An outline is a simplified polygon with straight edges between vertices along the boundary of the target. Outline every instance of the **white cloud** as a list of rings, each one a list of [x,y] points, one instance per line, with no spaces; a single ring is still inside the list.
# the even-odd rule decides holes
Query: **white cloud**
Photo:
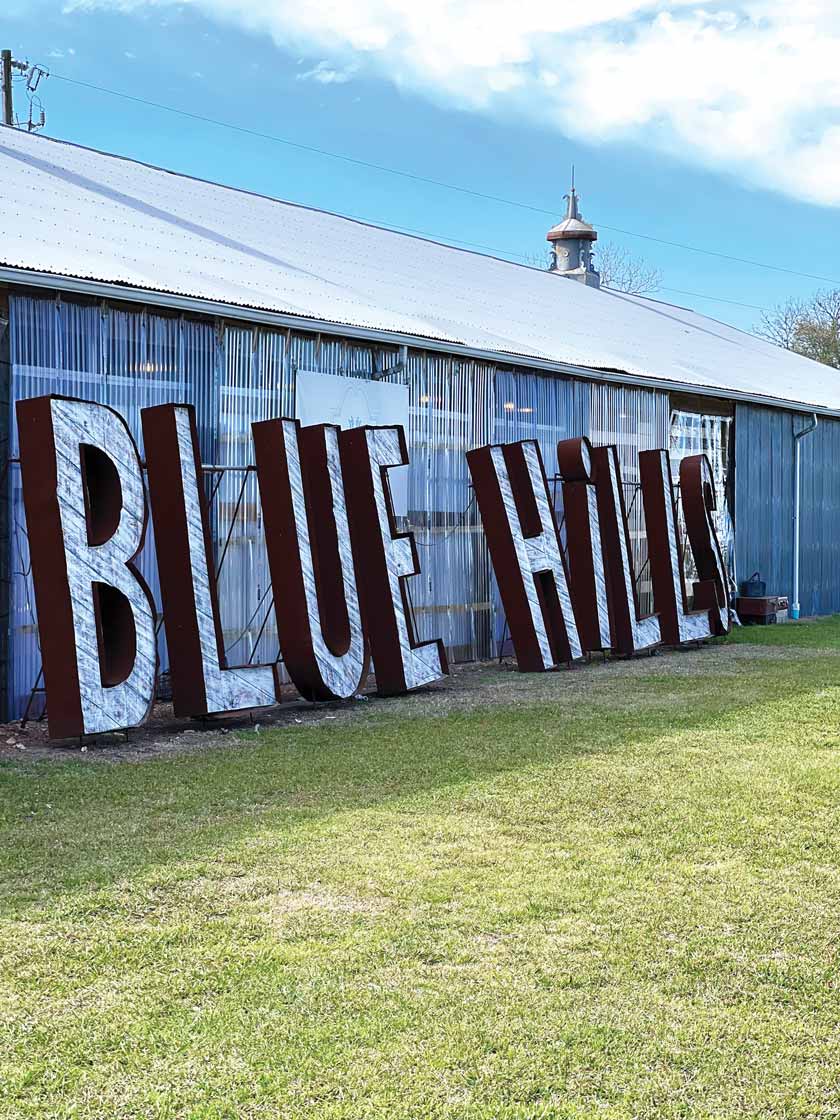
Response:
[[[305,76],[324,82],[338,81],[357,67],[444,103],[489,113],[516,114],[590,141],[628,140],[741,176],[741,180],[822,204],[840,206],[840,4],[837,0],[704,0],[422,0],[305,0],[186,0],[203,14],[271,35],[279,45],[307,53],[322,51],[338,62],[322,62]],[[176,0],[72,0],[71,8],[116,7],[127,10],[166,5]]]
[[[313,80],[324,85],[335,84],[343,84],[349,82],[357,68],[353,66],[340,69],[330,65],[326,60],[322,60],[314,67],[297,75],[297,80]]]

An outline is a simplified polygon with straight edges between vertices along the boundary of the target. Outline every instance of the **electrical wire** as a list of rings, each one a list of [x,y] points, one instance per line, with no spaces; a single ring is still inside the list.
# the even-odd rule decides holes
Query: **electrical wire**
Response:
[[[656,299],[655,292],[659,291],[688,296],[706,300],[710,300],[721,303],[748,309],[755,310],[766,313],[770,313],[770,309],[761,306],[695,292],[672,288],[664,286],[660,286],[646,298]]]
[[[529,259],[527,255],[498,247],[458,239],[428,231],[377,222],[378,227],[392,231],[433,239],[439,244],[443,240],[455,246],[464,246],[489,252],[507,259],[516,258],[515,263],[529,265]],[[625,293],[614,290],[620,293],[655,299],[655,292],[667,292],[730,305],[770,314],[770,309],[762,306],[696,292],[659,285],[649,293]],[[369,224],[370,219],[363,216],[347,213],[342,216]],[[604,290],[611,290],[608,285],[604,285]]]
[[[321,148],[241,125],[185,110],[163,103],[60,74],[52,70],[51,77],[61,81],[198,121],[294,148],[302,151],[459,193],[476,198],[522,209],[555,218],[558,212],[526,202],[492,194]],[[627,236],[640,238],[659,244],[763,269],[840,286],[840,280],[816,274],[812,274],[693,245],[688,243],[678,242],[598,222],[601,228]]]

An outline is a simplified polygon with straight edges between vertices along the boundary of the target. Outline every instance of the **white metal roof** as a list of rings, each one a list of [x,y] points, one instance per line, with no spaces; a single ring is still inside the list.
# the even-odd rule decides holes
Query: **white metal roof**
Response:
[[[840,374],[836,370],[785,351],[717,321],[672,305],[593,289],[555,275],[316,210],[195,179],[73,145],[0,127],[0,275],[15,276],[18,269],[191,299],[442,342],[490,354],[614,371],[686,388],[757,397],[840,411]]]

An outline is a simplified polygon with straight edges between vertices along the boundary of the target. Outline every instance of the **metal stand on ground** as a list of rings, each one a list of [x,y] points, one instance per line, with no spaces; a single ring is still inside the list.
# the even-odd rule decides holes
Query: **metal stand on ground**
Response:
[[[21,730],[25,727],[29,721],[29,716],[36,694],[46,695],[46,689],[41,683],[43,679],[43,668],[41,668],[36,679],[35,683],[30,691],[25,710],[20,722]],[[38,722],[42,721],[46,714],[46,703],[37,718]]]
[[[505,618],[501,642],[500,641],[498,663],[501,665],[504,659],[504,648],[508,633],[508,626],[506,618]]]

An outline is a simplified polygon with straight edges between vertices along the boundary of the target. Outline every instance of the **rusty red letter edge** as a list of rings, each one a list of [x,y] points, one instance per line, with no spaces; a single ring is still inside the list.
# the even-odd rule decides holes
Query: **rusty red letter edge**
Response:
[[[143,545],[146,523],[146,500],[138,452],[125,421],[116,411],[102,404],[57,396],[46,396],[17,402],[21,469],[48,708],[49,735],[55,738],[101,733],[137,726],[145,721],[153,704],[157,665],[154,606],[150,591],[132,563]],[[90,516],[82,456],[84,445],[102,451],[118,474],[120,494],[112,534],[100,543],[90,544]],[[101,585],[116,590],[129,605],[134,634],[133,646],[118,652],[130,665],[122,680],[106,685],[102,674],[106,637],[100,630],[106,622],[98,615],[96,589]]]

